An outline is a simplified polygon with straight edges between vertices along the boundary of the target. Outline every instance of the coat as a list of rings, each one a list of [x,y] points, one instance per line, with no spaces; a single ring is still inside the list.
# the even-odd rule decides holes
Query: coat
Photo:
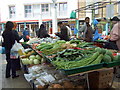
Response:
[[[50,36],[47,32],[45,28],[41,29],[39,29],[38,33],[38,37],[41,38],[43,38],[50,37]]]
[[[16,42],[17,41],[18,43],[21,38],[19,36],[18,32],[15,30],[13,30],[13,34],[15,35]]]
[[[78,33],[80,37],[83,31],[83,36],[81,37],[85,38],[85,41],[92,41],[93,35],[93,30],[91,26],[88,27],[86,24],[86,22],[80,29],[79,33]]]
[[[66,26],[62,26],[60,29],[61,32],[58,34],[56,35],[59,36],[61,40],[69,41],[70,39],[68,34],[68,30]]]
[[[115,41],[119,50],[120,50],[120,22],[118,22],[118,23],[114,25],[111,32],[110,33],[110,39],[111,41]]]
[[[11,50],[11,49],[15,42],[15,36],[12,30],[11,31],[7,31],[3,32],[2,36],[3,38],[3,42],[4,40],[3,45],[5,48],[5,49],[10,50]]]

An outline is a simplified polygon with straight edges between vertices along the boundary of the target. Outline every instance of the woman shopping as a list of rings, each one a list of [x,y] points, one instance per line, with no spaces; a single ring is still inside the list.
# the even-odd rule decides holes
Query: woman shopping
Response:
[[[6,23],[5,29],[2,35],[3,37],[3,42],[4,40],[3,45],[5,47],[6,59],[7,63],[6,68],[6,78],[9,78],[11,76],[11,72],[9,71],[12,71],[12,78],[20,77],[18,76],[20,75],[16,75],[16,61],[15,60],[10,58],[10,53],[11,49],[15,42],[15,40],[17,40],[15,37],[15,36],[12,29],[14,26],[13,22],[9,21]]]

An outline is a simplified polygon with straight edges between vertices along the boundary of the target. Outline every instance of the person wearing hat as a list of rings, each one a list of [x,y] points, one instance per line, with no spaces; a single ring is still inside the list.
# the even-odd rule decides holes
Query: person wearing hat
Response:
[[[118,49],[120,52],[120,19],[119,18],[115,16],[115,18],[114,16],[111,20],[113,24],[113,27],[110,33],[110,41],[115,43],[117,47],[117,51]],[[120,74],[118,73],[117,72],[116,78],[120,78]],[[115,71],[119,68],[120,68],[120,67],[117,67],[113,69],[115,70],[113,71]]]
[[[120,21],[120,19],[116,16],[114,16],[111,20],[113,24],[115,24]]]
[[[120,28],[119,24],[120,26],[120,21],[118,17],[116,17],[116,16],[111,19],[111,20],[113,24],[113,27],[110,33],[110,35],[109,42],[106,43],[104,47],[105,48],[109,49],[120,50]]]
[[[115,16],[115,18],[114,16],[111,20],[113,24],[114,24],[112,29],[110,33],[110,41],[114,42],[117,46],[118,50],[120,50],[120,19],[119,18]]]

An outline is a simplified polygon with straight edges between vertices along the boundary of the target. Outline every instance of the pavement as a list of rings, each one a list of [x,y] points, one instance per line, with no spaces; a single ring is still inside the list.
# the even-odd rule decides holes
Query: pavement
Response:
[[[5,88],[7,88],[9,90],[9,88],[25,88],[26,89],[27,88],[31,88],[30,85],[25,79],[23,75],[24,74],[22,70],[18,71],[17,70],[17,74],[21,75],[17,78],[11,79],[13,78],[5,78],[5,72],[6,64],[5,55],[4,54],[0,54],[0,68],[1,66],[0,71],[0,75],[1,73],[0,78],[0,84],[1,86],[0,87]],[[20,89],[20,90],[21,90],[22,89]]]

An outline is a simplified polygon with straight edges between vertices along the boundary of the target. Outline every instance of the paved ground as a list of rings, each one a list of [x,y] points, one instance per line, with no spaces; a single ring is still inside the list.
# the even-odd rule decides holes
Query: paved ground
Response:
[[[23,71],[18,71],[17,73],[21,76],[19,77],[14,79],[10,78],[7,78],[6,80],[5,75],[5,68],[6,64],[5,59],[5,55],[1,55],[0,53],[0,62],[1,60],[0,65],[1,66],[3,67],[0,69],[0,75],[1,73],[0,80],[2,84],[2,86],[1,84],[2,88],[30,88],[30,85],[29,84],[25,79],[23,75]]]
[[[18,71],[18,75],[19,73],[20,77],[14,79],[10,78],[6,79],[5,76],[5,66],[6,64],[5,59],[5,55],[0,54],[0,84],[1,82],[0,86],[1,84],[0,89],[1,90],[1,88],[20,88],[20,90],[22,90],[22,88],[31,88],[29,84],[25,79],[23,75],[23,71]],[[120,88],[120,79],[116,78],[115,79],[112,87],[116,89],[117,90],[119,90]],[[119,73],[120,71],[120,70],[118,71]]]

